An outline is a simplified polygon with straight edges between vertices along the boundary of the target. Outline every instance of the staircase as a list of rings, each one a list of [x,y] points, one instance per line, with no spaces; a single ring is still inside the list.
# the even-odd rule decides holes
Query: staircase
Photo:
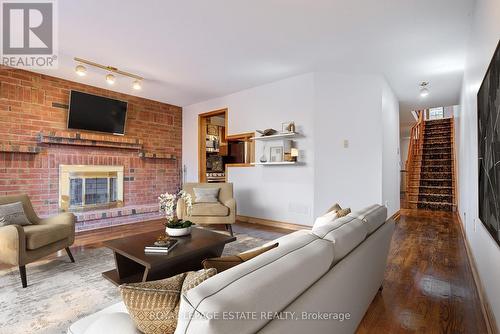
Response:
[[[414,208],[430,210],[453,211],[455,206],[454,171],[453,142],[453,119],[445,119],[426,121],[421,117],[417,126],[418,127],[412,135],[410,146],[414,146],[409,150],[408,167],[407,165],[408,174],[406,195],[409,208]]]

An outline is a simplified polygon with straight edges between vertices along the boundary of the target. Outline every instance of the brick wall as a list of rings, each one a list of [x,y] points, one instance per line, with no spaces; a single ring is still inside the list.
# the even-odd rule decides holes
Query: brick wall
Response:
[[[0,68],[0,146],[21,147],[40,147],[41,153],[0,152],[0,196],[9,194],[28,193],[39,215],[44,216],[58,213],[58,168],[59,164],[110,165],[123,165],[125,170],[124,193],[125,207],[132,208],[137,205],[143,211],[146,206],[155,207],[158,194],[167,191],[175,191],[180,183],[178,161],[162,159],[148,159],[140,158],[137,150],[47,144],[38,144],[36,137],[39,132],[66,131],[66,126],[70,89],[127,101],[128,105],[126,128],[126,137],[134,137],[143,141],[143,149],[150,152],[170,153],[180,158],[181,154],[182,122],[182,108],[175,106],[35,73],[16,69]],[[107,215],[100,212],[91,222],[86,223],[92,228],[121,223],[119,218],[103,219]],[[90,220],[88,214],[81,220]],[[128,217],[122,221],[134,221]]]

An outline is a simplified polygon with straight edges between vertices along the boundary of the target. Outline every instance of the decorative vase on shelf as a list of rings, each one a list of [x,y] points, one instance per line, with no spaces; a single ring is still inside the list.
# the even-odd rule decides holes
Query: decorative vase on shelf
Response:
[[[262,163],[266,163],[267,161],[266,150],[266,146],[264,143],[263,148],[263,152],[260,158],[259,157],[259,161]]]

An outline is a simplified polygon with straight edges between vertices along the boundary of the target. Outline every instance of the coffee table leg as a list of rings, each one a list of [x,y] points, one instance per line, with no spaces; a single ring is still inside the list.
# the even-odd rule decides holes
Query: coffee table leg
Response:
[[[141,278],[140,273],[143,277],[147,277],[147,269],[142,265],[124,256],[119,253],[115,252],[115,260],[118,276],[121,281],[125,281],[132,276],[138,276],[137,279],[138,282]]]
[[[145,268],[142,280],[142,282],[146,282],[148,277],[149,272],[148,268]]]

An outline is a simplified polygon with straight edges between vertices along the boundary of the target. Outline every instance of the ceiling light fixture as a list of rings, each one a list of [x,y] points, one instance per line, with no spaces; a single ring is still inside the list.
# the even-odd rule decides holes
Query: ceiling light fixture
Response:
[[[142,88],[142,82],[139,80],[134,80],[133,83],[132,88],[133,86],[133,89],[137,90],[141,90]]]
[[[117,68],[112,66],[108,66],[97,63],[87,60],[80,58],[75,57],[74,60],[81,64],[77,65],[75,70],[78,75],[83,76],[86,74],[86,70],[85,66],[81,65],[84,64],[106,70],[108,73],[105,77],[108,84],[113,85],[116,81],[116,76],[113,74],[118,74],[124,76],[134,79],[132,84],[132,88],[139,91],[142,87],[142,83],[144,79],[143,77],[127,72],[120,70]]]
[[[427,82],[422,82],[420,85],[420,96],[423,98],[427,97],[429,94],[429,89],[427,87],[429,83]]]
[[[112,74],[107,74],[106,76],[106,80],[108,84],[113,85],[115,83],[116,79],[116,77]]]
[[[86,74],[86,70],[85,66],[84,66],[80,64],[75,67],[75,71],[77,75],[81,76],[85,76]]]

